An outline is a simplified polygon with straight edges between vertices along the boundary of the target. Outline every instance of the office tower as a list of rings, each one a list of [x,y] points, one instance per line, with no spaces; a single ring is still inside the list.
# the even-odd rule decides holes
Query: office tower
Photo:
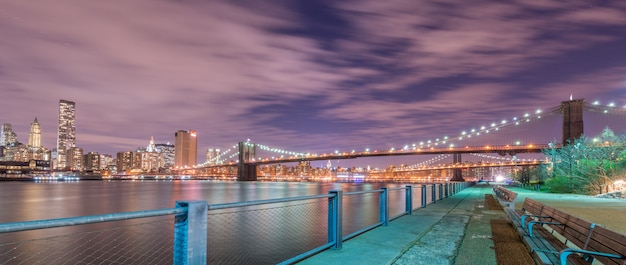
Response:
[[[67,160],[66,163],[68,168],[73,171],[80,171],[84,170],[84,164],[83,149],[78,147],[72,147],[68,149],[67,148],[66,156]]]
[[[36,149],[40,147],[41,147],[41,128],[36,117],[32,123],[31,122],[30,129],[28,142],[28,146],[31,148]]]
[[[84,169],[87,171],[97,171],[101,169],[100,161],[101,162],[100,154],[96,152],[88,152],[88,153],[84,155]]]
[[[57,144],[57,163],[55,168],[59,169],[63,169],[68,166],[67,161],[67,152],[70,148],[75,147],[76,143],[75,129],[75,102],[64,100],[60,100],[59,105],[59,122]]]
[[[17,146],[18,142],[16,133],[12,130],[12,125],[8,123],[6,123],[2,125],[2,126],[0,134],[0,146],[11,147]]]
[[[117,169],[120,171],[124,171],[133,169],[134,152],[130,151],[125,151],[127,152],[118,152],[117,155]]]
[[[183,131],[185,130],[180,130],[175,133],[175,162],[174,166],[177,168],[191,167],[197,164],[197,136],[195,130]]]
[[[164,163],[164,167],[167,168],[173,167],[174,165],[175,150],[175,146],[171,144],[168,142],[169,143],[165,143],[155,144],[155,148],[159,153],[163,154]]]

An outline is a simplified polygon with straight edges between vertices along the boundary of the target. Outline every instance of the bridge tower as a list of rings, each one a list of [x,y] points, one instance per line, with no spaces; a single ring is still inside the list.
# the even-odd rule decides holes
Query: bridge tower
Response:
[[[244,162],[256,156],[256,145],[252,143],[248,142],[239,142],[238,145],[239,149],[238,160],[239,160],[238,165],[238,174],[237,181],[257,181],[257,166],[254,164],[247,164]]]
[[[562,136],[562,144],[565,145],[577,139],[582,135],[584,131],[583,120],[583,113],[584,99],[575,99],[577,100],[564,101],[561,105],[561,111],[563,119]]]
[[[465,181],[462,176],[462,169],[460,168],[454,168],[453,171],[453,175],[450,181],[458,181],[463,182]],[[462,163],[461,153],[456,153],[454,154],[453,155],[453,164]]]

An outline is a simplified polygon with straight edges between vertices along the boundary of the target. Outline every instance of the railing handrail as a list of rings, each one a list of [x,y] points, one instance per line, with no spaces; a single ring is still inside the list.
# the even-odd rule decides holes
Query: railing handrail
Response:
[[[408,188],[406,187],[399,187],[397,188],[388,188],[388,191],[399,190],[405,190]]]
[[[371,193],[380,193],[384,191],[381,189],[375,189],[377,190],[372,190],[360,191],[352,192],[342,193],[345,195],[357,195]]]
[[[107,214],[84,216],[52,219],[16,222],[6,223],[0,224],[0,233],[11,232],[15,232],[29,230],[42,229],[86,224],[133,219],[178,214],[182,214],[187,212],[187,208],[165,208],[163,209],[149,210],[130,212],[124,212]]]
[[[274,199],[260,200],[240,202],[227,203],[217,204],[209,204],[208,207],[209,210],[213,210],[230,208],[234,208],[251,206],[267,204],[276,203],[296,201],[317,199],[324,198],[330,198],[336,196],[331,194],[319,194],[321,195],[302,196],[283,198]]]

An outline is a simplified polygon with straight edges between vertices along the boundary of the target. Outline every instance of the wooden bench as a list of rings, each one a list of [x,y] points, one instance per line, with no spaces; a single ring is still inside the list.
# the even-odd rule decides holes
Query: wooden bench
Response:
[[[521,237],[539,264],[591,264],[594,258],[605,264],[626,265],[626,236],[622,235],[540,203],[528,198],[524,202],[522,211],[507,210],[507,214],[516,227]]]
[[[517,197],[518,194],[501,186],[498,185],[493,188],[493,192],[500,203],[501,205],[506,206],[512,209],[516,208],[515,207],[515,201]]]

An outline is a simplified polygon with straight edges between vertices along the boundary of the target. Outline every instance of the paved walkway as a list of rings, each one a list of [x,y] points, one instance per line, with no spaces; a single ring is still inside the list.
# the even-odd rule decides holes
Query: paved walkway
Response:
[[[427,264],[431,265],[442,264],[496,264],[489,220],[495,218],[506,218],[502,211],[489,211],[484,206],[484,195],[491,192],[491,187],[486,185],[476,185],[426,207],[413,212],[413,214],[401,217],[391,222],[385,227],[378,227],[343,243],[343,248],[339,250],[327,250],[297,264]]]

